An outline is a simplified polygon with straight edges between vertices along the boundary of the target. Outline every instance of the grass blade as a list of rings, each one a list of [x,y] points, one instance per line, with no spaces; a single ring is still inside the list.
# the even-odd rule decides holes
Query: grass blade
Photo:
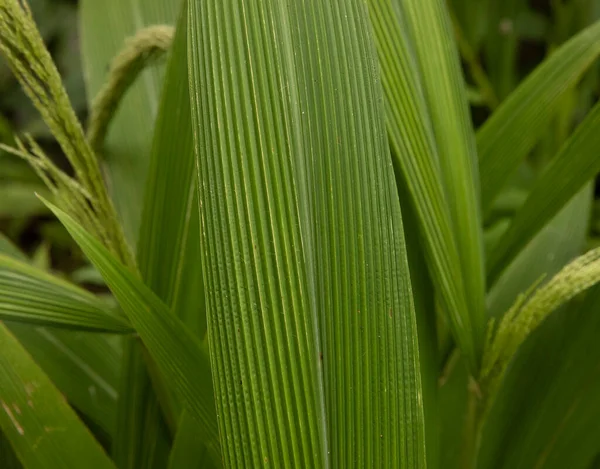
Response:
[[[210,375],[210,366],[207,356],[199,342],[170,310],[154,293],[132,274],[101,245],[68,215],[59,209],[47,203],[103,277],[162,373],[165,381],[180,397],[192,416],[204,424],[198,427],[204,432],[198,437],[205,441],[214,460],[219,461],[218,433],[212,383],[205,378]]]
[[[103,469],[114,469],[114,466],[101,448],[58,391],[5,326],[0,323],[0,402],[2,409],[0,413],[0,426],[12,445],[24,466],[31,469],[44,468],[78,468],[85,467]]]
[[[600,105],[596,105],[570,138],[565,143],[559,152],[547,165],[534,184],[524,204],[516,214],[507,232],[493,251],[489,261],[489,278],[492,283],[523,248],[565,205],[587,183],[600,172],[600,159],[597,154],[597,150],[600,145]]]
[[[488,213],[495,198],[543,134],[555,113],[562,103],[561,97],[572,88],[600,54],[600,22],[597,22],[576,35],[556,51],[530,74],[486,122],[477,133],[477,143],[480,159],[481,204],[484,216]]]
[[[92,294],[78,287],[19,261],[0,254],[0,319],[85,330],[125,333],[133,331],[128,321],[115,310]]]
[[[441,308],[447,313],[451,329],[473,372],[478,369],[479,357],[475,327],[471,323],[471,318],[451,216],[444,189],[436,143],[412,43],[407,33],[408,29],[398,9],[388,0],[371,0],[368,4],[378,50],[386,101],[386,111],[388,134],[395,166],[399,179],[399,184],[407,187],[417,216],[432,279],[440,299]]]
[[[191,328],[202,338],[206,329],[199,246],[199,224],[198,203],[196,192],[195,165],[187,71],[187,9],[183,8],[183,15],[178,24],[167,67],[159,109],[153,143],[138,246],[138,265],[145,283]]]
[[[6,325],[36,362],[70,403],[104,431],[108,435],[113,436],[115,425],[118,381],[121,370],[120,363],[121,353],[120,338],[106,336],[96,333],[88,333],[37,327],[21,324],[6,323]]]
[[[399,203],[384,130],[377,65],[362,2],[351,0],[326,1],[190,1],[191,100],[198,148],[199,190],[210,344],[226,466],[262,466],[267,462],[277,467],[422,467],[425,463],[418,348]]]
[[[440,172],[450,212],[461,267],[470,319],[470,326],[476,353],[481,354],[486,321],[484,304],[485,284],[482,224],[480,217],[478,167],[475,136],[467,103],[465,84],[445,0],[408,0],[401,3],[406,22],[410,29],[416,56],[420,65],[421,77],[436,142],[440,165]]]

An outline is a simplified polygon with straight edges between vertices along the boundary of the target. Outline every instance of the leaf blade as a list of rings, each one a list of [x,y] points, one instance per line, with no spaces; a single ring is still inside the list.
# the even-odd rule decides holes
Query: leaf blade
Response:
[[[113,465],[102,449],[47,377],[32,360],[4,324],[0,324],[0,347],[3,351],[0,355],[0,397],[2,409],[0,413],[0,426],[10,441],[22,463],[31,469],[57,467],[73,468],[82,467],[114,469]]]
[[[10,320],[37,324],[106,332],[128,333],[132,330],[126,319],[121,316],[113,309],[97,297],[82,289],[33,267],[4,255],[0,255],[0,318]]]
[[[494,200],[504,185],[539,139],[561,101],[560,97],[571,88],[600,53],[600,22],[596,22],[575,36],[536,68],[504,102],[477,132],[477,143],[480,159],[480,175],[482,195],[482,209],[485,216],[489,211]]]

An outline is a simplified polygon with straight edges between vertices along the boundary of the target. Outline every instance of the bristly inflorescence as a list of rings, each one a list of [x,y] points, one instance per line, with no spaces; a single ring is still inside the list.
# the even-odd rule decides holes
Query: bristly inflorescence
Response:
[[[529,290],[519,296],[514,304],[505,314],[496,329],[491,322],[486,344],[482,369],[479,381],[486,397],[485,410],[499,387],[510,361],[526,338],[555,310],[584,291],[600,281],[600,247],[579,257],[565,267],[544,285],[538,288],[542,279],[534,284]]]
[[[107,193],[97,157],[87,140],[63,86],[58,72],[34,22],[31,11],[25,2],[14,0],[0,0],[0,51],[5,57],[13,72],[32,101],[56,139],[71,165],[75,174],[74,180],[55,166],[32,139],[26,136],[26,143],[18,141],[17,147],[8,150],[27,159],[53,193],[60,205],[74,217],[124,263],[133,269],[135,262],[120,225],[113,205]]]

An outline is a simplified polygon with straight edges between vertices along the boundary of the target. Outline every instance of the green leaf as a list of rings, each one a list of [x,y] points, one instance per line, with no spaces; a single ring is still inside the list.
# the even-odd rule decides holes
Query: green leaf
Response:
[[[200,256],[198,203],[196,192],[195,165],[187,71],[187,8],[182,8],[183,15],[178,24],[167,67],[154,136],[138,245],[138,265],[145,283],[193,330],[203,337],[206,327]]]
[[[383,124],[383,106],[377,67],[364,5],[358,0],[337,0],[329,2],[258,0],[195,1],[190,1],[189,37],[192,111],[197,148],[204,274],[210,346],[225,467],[239,467],[378,467],[425,467],[425,447],[417,336],[399,202]]]
[[[198,202],[196,194],[195,165],[187,73],[187,5],[184,1],[178,23],[167,66],[154,136],[138,245],[138,264],[143,280],[199,338],[203,338],[206,328],[200,259]],[[173,407],[171,414],[178,415],[180,410],[177,400],[169,400]],[[144,455],[145,447],[152,446],[149,441],[141,446]],[[149,423],[142,423],[142,430],[147,431]],[[204,447],[199,441],[196,446]]]
[[[471,333],[476,355],[481,353],[485,331],[485,310],[484,306],[485,280],[483,260],[483,244],[482,223],[480,219],[478,165],[475,138],[468,106],[464,80],[446,4],[443,0],[406,0],[401,3],[406,23],[410,28],[415,54],[420,65],[422,83],[436,143],[444,191],[448,204],[460,262],[470,320]]]
[[[591,112],[546,167],[535,182],[524,204],[516,214],[508,231],[502,238],[490,258],[488,268],[490,281],[493,282],[512,260],[546,223],[556,215],[575,194],[600,171],[600,159],[597,154],[597,150],[600,145],[600,105],[596,105]]]
[[[146,202],[144,195],[147,185],[147,174],[151,153],[154,122],[158,112],[164,67],[156,64],[143,72],[128,90],[111,123],[102,152],[106,169],[108,185],[130,243],[135,246],[140,230],[142,215]],[[110,63],[123,48],[126,40],[140,30],[151,25],[173,24],[182,4],[181,0],[111,0],[100,3],[94,0],[82,0],[81,5],[82,57],[90,103],[99,92],[106,80]],[[127,394],[131,391],[142,388],[146,394],[153,394],[153,389],[147,385],[149,378],[137,370],[131,370],[141,381],[137,383],[128,383],[124,379],[121,394],[123,401],[130,402],[133,396]],[[127,438],[120,438],[118,444],[124,445],[124,451],[131,448]],[[132,419],[129,424],[136,425],[135,415],[121,415],[122,419]],[[135,404],[130,406],[123,402],[121,408],[125,413],[129,407],[134,412]],[[150,407],[155,405],[147,395],[145,399]],[[132,467],[136,469],[138,461],[132,460]],[[144,446],[154,447],[153,442],[147,442]],[[124,357],[130,363],[134,357]],[[128,348],[129,353],[136,353],[132,348]],[[137,361],[139,367],[144,367],[143,363]],[[120,428],[127,426],[121,421]],[[142,422],[137,420],[139,430]]]
[[[5,326],[0,323],[0,398],[0,427],[11,443],[22,463],[28,468],[89,468],[114,469],[113,465],[102,449],[66,402],[63,397]]]
[[[499,317],[512,306],[523,290],[525,285],[532,285],[543,276],[549,278],[555,274],[566,264],[582,252],[588,228],[592,197],[592,188],[589,184],[567,204],[531,241],[515,258],[490,289],[486,298],[488,317]]]
[[[597,339],[600,332],[600,317],[597,313],[600,306],[600,290],[595,286],[584,301],[576,300],[547,320],[545,324],[528,339],[515,357],[499,394],[500,398],[492,409],[486,423],[479,457],[479,467],[493,469],[558,469],[567,467],[575,469],[587,469],[600,449],[598,423],[600,416],[600,402],[597,397],[600,392],[600,347]]]
[[[93,333],[35,327],[27,324],[6,323],[6,325],[59,390],[63,393],[70,403],[92,421],[98,425],[110,436],[114,431],[117,399],[117,382],[121,370],[120,363],[121,354],[120,345],[120,338]]]
[[[202,423],[202,432],[199,436],[206,444],[213,459],[219,460],[218,435],[213,393],[209,361],[200,343],[157,296],[107,251],[104,247],[63,211],[47,203],[47,204],[65,226],[78,244],[103,277],[162,373],[165,381],[180,397],[192,416]]]
[[[212,467],[218,467],[211,464],[208,453],[204,445],[199,444],[197,436],[198,434],[198,422],[190,416],[187,412],[183,412],[178,427],[177,433],[174,440],[172,449],[169,460],[169,469],[208,469]]]
[[[122,372],[119,387],[119,396],[117,412],[117,418],[111,450],[114,461],[121,468],[163,468],[167,465],[169,433],[163,418],[157,397],[153,388],[153,383],[147,371],[143,348],[137,340],[129,339],[124,345]]]
[[[388,134],[395,168],[399,177],[399,184],[407,187],[419,222],[419,227],[431,276],[440,299],[440,305],[447,315],[454,336],[474,372],[478,367],[480,356],[477,352],[479,339],[475,335],[476,326],[472,325],[457,243],[453,231],[453,224],[441,174],[440,164],[426,99],[423,93],[421,79],[413,46],[407,33],[407,28],[398,8],[388,0],[370,0],[368,4],[378,50],[386,101],[386,111]]]
[[[27,264],[0,254],[0,319],[71,328],[125,333],[132,330],[127,320],[105,303],[90,293],[78,287],[44,272]]]
[[[561,97],[572,88],[600,54],[600,21],[575,36],[562,46],[532,72],[502,104],[478,131],[477,142],[480,159],[480,173],[482,208],[484,215],[488,213],[495,198],[543,134],[555,113],[562,103]]]
[[[114,336],[110,338],[97,333],[89,333],[33,327],[29,324],[20,324],[7,322],[6,325],[37,363],[69,401],[73,405],[104,430],[107,434],[111,434],[115,426],[115,415],[117,394],[116,385],[120,369],[120,339]],[[8,255],[20,261],[27,262],[27,257],[12,245],[3,244],[3,238],[0,233],[0,252]]]
[[[150,152],[153,124],[159,105],[159,95],[163,76],[162,67],[154,67],[144,72],[127,93],[110,127],[103,153],[108,185],[129,242],[134,246],[139,230],[143,198]],[[142,28],[155,24],[173,24],[182,2],[178,0],[111,0],[100,2],[93,0],[83,0],[80,7],[81,29],[81,53],[88,94],[89,105],[105,82],[109,64],[122,48],[126,39]]]
[[[441,456],[440,452],[440,413],[438,384],[440,372],[439,365],[440,360],[438,346],[434,287],[430,277],[424,255],[424,250],[417,230],[409,230],[405,232],[412,291],[414,302],[419,344],[420,373],[422,382],[426,445],[426,451],[427,467],[434,468],[440,467]],[[416,226],[418,222],[410,202],[409,194],[400,185],[399,192],[405,226]]]

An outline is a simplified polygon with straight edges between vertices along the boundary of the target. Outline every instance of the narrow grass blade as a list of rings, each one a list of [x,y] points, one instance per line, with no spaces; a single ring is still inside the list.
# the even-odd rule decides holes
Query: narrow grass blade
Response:
[[[103,277],[162,373],[165,381],[180,397],[192,416],[201,422],[202,434],[198,436],[205,442],[213,459],[219,461],[218,433],[212,383],[205,378],[211,375],[209,360],[200,343],[182,323],[154,293],[132,274],[101,245],[63,211],[47,203]]]
[[[410,31],[416,57],[420,65],[421,79],[434,133],[440,165],[440,172],[451,217],[461,268],[470,320],[471,332],[477,354],[481,354],[485,332],[485,310],[484,305],[485,283],[482,224],[480,215],[478,161],[475,139],[459,57],[445,0],[408,0],[399,3]]]
[[[577,192],[600,172],[600,159],[597,151],[600,146],[600,105],[596,105],[590,113],[539,176],[532,188],[527,199],[514,218],[508,231],[502,238],[490,258],[488,267],[490,282],[494,281],[512,260],[545,225],[548,221],[552,219]]]
[[[196,194],[195,165],[188,84],[187,65],[187,5],[184,1],[168,60],[153,140],[138,246],[138,264],[143,280],[170,308],[199,339],[206,333],[206,322],[204,306],[204,292],[202,284],[200,254],[198,201]],[[169,399],[174,421],[180,413],[179,402]],[[198,425],[197,421],[188,416],[188,420]],[[196,446],[203,448],[202,442],[196,441]],[[141,447],[150,446],[149,441]]]
[[[131,468],[164,468],[167,464],[169,439],[169,434],[167,426],[161,413],[161,409],[148,372],[143,348],[137,339],[128,338],[124,345],[123,361],[119,387],[119,395],[113,442],[111,449],[113,459],[120,469]]]
[[[42,468],[82,468],[115,469],[113,464],[55,387],[8,330],[4,324],[0,324],[0,407],[0,425],[25,467],[33,469]]]
[[[53,383],[75,408],[100,427],[108,435],[112,435],[115,427],[117,396],[117,385],[121,369],[120,364],[121,355],[120,338],[106,336],[101,334],[49,329],[22,324],[6,323],[6,325]]]
[[[417,59],[399,5],[388,0],[370,0],[368,4],[378,51],[385,97],[388,134],[395,168],[399,177],[399,184],[407,187],[419,222],[419,226],[432,279],[440,298],[440,305],[447,315],[454,336],[474,373],[478,368],[480,357],[477,352],[480,339],[475,335],[476,326],[471,323],[471,314],[469,309],[457,243],[453,230],[453,223],[444,187],[434,133],[419,72]]]
[[[97,333],[85,333],[36,327],[30,325],[6,322],[6,325],[36,362],[68,400],[75,407],[110,435],[114,429],[117,393],[116,389],[120,368],[120,339],[116,337],[109,338]],[[28,258],[13,245],[2,244],[2,237],[0,234],[0,253],[8,255],[21,262],[27,262]]]
[[[124,333],[133,331],[127,320],[107,304],[90,293],[78,287],[38,269],[4,255],[0,254],[0,319],[77,329]]]
[[[106,180],[127,236],[132,246],[136,247],[144,203],[144,193],[146,186],[146,177],[150,158],[154,123],[158,111],[164,66],[154,65],[142,73],[128,90],[112,121],[101,152],[106,175]],[[109,65],[122,49],[127,39],[135,35],[139,30],[152,25],[172,25],[183,3],[179,0],[109,0],[101,2],[94,0],[83,0],[80,4],[82,61],[90,106],[106,82]],[[128,389],[138,388],[148,381],[148,376],[136,373],[142,382],[123,387],[120,393],[125,401]],[[145,394],[152,395],[154,390],[146,385]],[[119,444],[128,445],[126,440],[118,439]],[[151,399],[147,399],[148,406],[155,406]],[[154,446],[153,442],[148,442],[148,446]],[[134,469],[138,462],[133,461]],[[126,361],[132,357],[123,357]]]
[[[200,256],[198,200],[196,194],[195,164],[187,72],[187,8],[182,8],[183,15],[178,24],[166,71],[153,142],[138,247],[138,266],[145,282],[199,337],[203,337],[206,327]]]
[[[225,466],[326,467],[425,467],[425,447],[417,336],[399,202],[384,129],[382,100],[377,63],[362,1],[338,0],[329,2],[260,0],[194,1],[190,1],[190,52],[191,94],[199,173],[199,189],[209,337]]]
[[[409,229],[405,232],[412,293],[414,300],[419,346],[420,372],[422,385],[426,444],[426,455],[427,467],[432,468],[440,467],[441,456],[440,449],[440,414],[438,384],[440,373],[440,360],[438,342],[437,320],[438,316],[435,307],[435,292],[426,264],[423,246],[418,231]],[[400,200],[402,208],[403,220],[407,227],[418,225],[418,221],[410,203],[410,197],[406,190],[399,190]]]
[[[543,134],[556,111],[562,104],[561,97],[572,88],[600,54],[600,22],[597,22],[576,35],[556,51],[530,74],[486,122],[477,133],[477,142],[480,159],[480,176],[483,214],[488,213],[495,198]]]
[[[108,185],[129,242],[134,246],[139,230],[144,190],[150,152],[153,126],[158,109],[162,77],[162,67],[154,67],[147,70],[130,89],[121,104],[110,127],[102,152]],[[173,24],[181,4],[181,0],[109,0],[101,2],[94,0],[83,0],[80,7],[81,55],[90,106],[104,83],[109,65],[124,45],[125,40],[144,27],[157,24]]]

